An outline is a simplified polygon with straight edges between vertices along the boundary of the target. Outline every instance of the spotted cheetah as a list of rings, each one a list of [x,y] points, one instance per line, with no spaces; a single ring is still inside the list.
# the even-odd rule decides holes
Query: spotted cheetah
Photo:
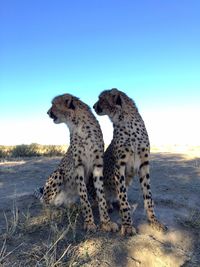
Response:
[[[87,185],[90,179],[88,178],[92,176],[93,182],[96,192],[98,203],[101,225],[101,229],[105,231],[117,231],[118,227],[116,223],[111,222],[107,210],[107,206],[103,186],[103,161],[104,145],[102,133],[98,122],[88,106],[76,97],[69,94],[64,94],[54,98],[52,102],[52,106],[47,113],[53,120],[55,124],[64,123],[68,126],[70,133],[70,145],[65,156],[61,161],[57,169],[49,176],[43,189],[41,201],[45,204],[52,204],[58,206],[63,204],[69,206],[79,198],[82,207],[82,211],[84,218],[84,229],[92,231],[96,230],[91,206],[88,198],[87,189]]]
[[[98,115],[108,115],[113,124],[114,131],[113,134],[113,138],[104,155],[104,180],[106,198],[110,200],[111,202],[118,198],[122,223],[121,231],[122,235],[131,234],[135,232],[132,222],[130,211],[130,206],[127,197],[127,189],[134,175],[138,173],[143,194],[144,202],[144,206],[146,210],[148,219],[151,225],[166,231],[166,227],[158,221],[155,215],[154,208],[150,186],[149,164],[150,148],[148,135],[143,121],[133,100],[129,98],[126,94],[114,88],[114,89],[103,91],[99,96],[99,100],[95,103],[93,107]]]

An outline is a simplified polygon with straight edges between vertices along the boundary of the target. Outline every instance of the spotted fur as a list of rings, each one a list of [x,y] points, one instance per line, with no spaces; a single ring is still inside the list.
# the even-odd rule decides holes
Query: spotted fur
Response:
[[[148,135],[143,121],[133,100],[129,98],[126,94],[116,89],[113,89],[104,91],[100,94],[99,99],[93,107],[98,115],[108,115],[113,124],[114,131],[113,134],[113,138],[104,155],[104,179],[106,198],[112,202],[117,198],[119,202],[120,210],[122,221],[122,226],[121,230],[122,234],[131,234],[135,231],[132,225],[132,220],[130,212],[130,207],[127,196],[127,188],[130,184],[135,174],[139,175],[140,182],[144,200],[144,204],[149,222],[158,229],[166,229],[166,227],[157,220],[155,213],[150,184],[149,164],[150,148]]]
[[[49,109],[48,114],[54,121],[55,124],[64,123],[68,126],[70,133],[70,145],[66,154],[61,161],[58,167],[48,178],[45,184],[41,200],[45,204],[52,204],[57,206],[64,205],[69,206],[75,202],[79,198],[81,203],[83,216],[84,216],[84,229],[94,231],[96,227],[90,202],[89,201],[87,191],[87,185],[89,182],[89,177],[92,177],[97,197],[101,224],[101,228],[106,231],[117,231],[118,227],[117,224],[111,222],[107,210],[107,206],[103,186],[103,161],[104,145],[102,133],[98,122],[88,106],[76,97],[69,94],[65,94],[60,96],[55,97],[52,102],[52,107]]]

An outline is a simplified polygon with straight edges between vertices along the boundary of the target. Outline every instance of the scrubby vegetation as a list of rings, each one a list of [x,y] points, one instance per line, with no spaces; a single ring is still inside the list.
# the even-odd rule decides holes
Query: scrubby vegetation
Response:
[[[66,152],[67,148],[67,146],[65,145],[42,145],[34,143],[33,143],[29,145],[21,144],[23,145],[9,146],[0,146],[0,159],[9,158],[28,157],[47,156],[51,157],[52,156],[61,156]]]

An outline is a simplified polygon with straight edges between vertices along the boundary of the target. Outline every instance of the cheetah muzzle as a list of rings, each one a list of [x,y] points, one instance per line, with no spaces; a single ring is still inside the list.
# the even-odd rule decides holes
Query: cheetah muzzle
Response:
[[[57,119],[57,115],[56,117],[52,111],[50,111],[48,115],[49,115],[49,117],[53,119],[54,123]],[[48,112],[47,111],[47,113],[48,113]]]

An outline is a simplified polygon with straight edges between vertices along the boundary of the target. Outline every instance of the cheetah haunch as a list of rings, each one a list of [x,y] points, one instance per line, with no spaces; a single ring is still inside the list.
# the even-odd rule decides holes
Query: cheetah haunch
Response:
[[[116,223],[111,222],[107,211],[107,206],[103,186],[103,161],[104,145],[102,133],[98,122],[88,106],[76,97],[69,94],[65,94],[60,96],[55,97],[52,102],[52,107],[49,109],[48,114],[56,124],[60,123],[64,123],[68,126],[70,133],[70,145],[66,154],[61,161],[57,169],[49,176],[44,188],[42,198],[42,202],[46,204],[53,204],[58,206],[63,204],[69,206],[77,200],[78,196],[80,199],[84,221],[84,228],[95,232],[96,228],[90,203],[88,199],[87,189],[87,185],[89,181],[89,177],[93,176],[93,181],[96,192],[98,203],[101,224],[101,228],[105,231],[117,231],[118,227]]]
[[[143,121],[134,102],[124,93],[116,89],[113,89],[104,91],[100,94],[99,99],[93,107],[98,115],[108,115],[113,124],[114,131],[112,140],[104,155],[104,185],[106,196],[106,198],[112,202],[117,198],[119,202],[120,210],[122,221],[121,234],[131,234],[135,232],[135,230],[132,226],[132,221],[130,211],[130,206],[127,197],[127,186],[129,186],[131,181],[135,174],[139,175],[144,200],[144,204],[147,214],[148,219],[151,225],[159,229],[166,230],[166,227],[158,221],[155,215],[154,208],[150,186],[149,165],[150,146],[147,132]]]

